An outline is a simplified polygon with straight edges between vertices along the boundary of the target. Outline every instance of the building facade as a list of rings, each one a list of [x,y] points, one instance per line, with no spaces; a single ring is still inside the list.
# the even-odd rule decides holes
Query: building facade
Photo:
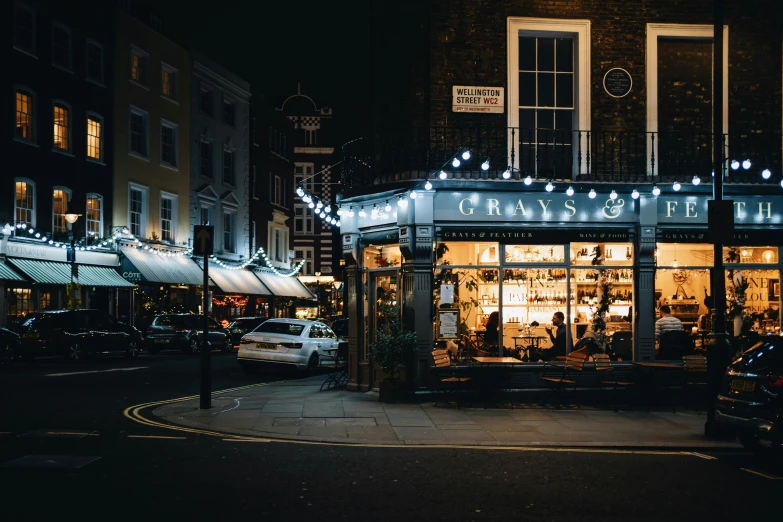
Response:
[[[368,348],[383,319],[381,305],[397,303],[403,325],[417,334],[417,353],[406,375],[413,388],[428,387],[433,346],[450,340],[536,363],[556,356],[544,328],[556,312],[564,313],[568,347],[591,329],[599,334],[608,353],[621,361],[669,359],[674,352],[655,336],[654,325],[660,306],[669,305],[699,346],[710,312],[708,295],[716,278],[725,278],[732,333],[737,336],[780,332],[780,258],[783,193],[781,166],[781,17],[773,2],[727,6],[719,51],[724,70],[718,90],[713,84],[713,2],[690,2],[686,7],[667,0],[648,2],[644,11],[626,2],[612,1],[594,5],[541,2],[500,2],[488,13],[479,1],[467,0],[455,3],[432,1],[392,10],[379,5],[373,20],[373,118],[367,138],[347,146],[339,206],[343,251],[347,264],[345,304],[349,323],[351,389],[370,389],[381,379]],[[733,233],[712,237],[707,229],[707,203],[713,193],[713,130],[719,105],[725,199],[733,200]],[[715,271],[715,239],[723,244],[724,274]],[[496,324],[498,340],[484,342],[483,335]],[[407,74],[389,75],[387,70],[405,70]]]

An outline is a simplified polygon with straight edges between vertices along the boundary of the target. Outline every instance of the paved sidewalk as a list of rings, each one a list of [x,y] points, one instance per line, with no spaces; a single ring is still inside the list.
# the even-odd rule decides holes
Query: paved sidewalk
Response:
[[[337,390],[319,391],[324,376],[261,385],[214,396],[211,410],[200,410],[198,399],[160,405],[152,413],[165,423],[235,435],[302,441],[315,441],[354,444],[408,445],[472,445],[495,446],[672,448],[740,448],[736,442],[706,440],[703,435],[706,414],[702,412],[626,411],[617,412],[586,407],[579,409],[555,409],[524,405],[513,408],[457,408],[449,405],[434,408],[434,402],[415,404],[387,404],[379,402],[377,394]]]

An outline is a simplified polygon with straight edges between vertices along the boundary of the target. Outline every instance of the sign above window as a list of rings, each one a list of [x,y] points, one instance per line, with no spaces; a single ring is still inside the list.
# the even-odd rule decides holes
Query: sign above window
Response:
[[[505,95],[503,87],[458,86],[452,86],[452,108],[453,112],[505,113],[504,105]]]

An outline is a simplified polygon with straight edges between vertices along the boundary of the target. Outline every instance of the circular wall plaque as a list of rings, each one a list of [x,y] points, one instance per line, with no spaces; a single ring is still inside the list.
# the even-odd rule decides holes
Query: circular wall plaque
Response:
[[[632,79],[630,74],[625,70],[621,68],[613,68],[606,73],[603,80],[603,84],[606,91],[611,97],[620,98],[626,96],[631,91],[632,85]]]

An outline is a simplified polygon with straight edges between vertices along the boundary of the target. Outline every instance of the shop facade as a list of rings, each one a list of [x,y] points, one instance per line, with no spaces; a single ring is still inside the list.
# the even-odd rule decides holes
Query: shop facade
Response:
[[[417,389],[428,388],[432,350],[439,342],[472,340],[481,345],[487,322],[498,324],[498,338],[492,345],[496,354],[517,357],[534,364],[547,359],[552,343],[546,331],[556,311],[565,317],[568,351],[588,330],[600,333],[606,351],[617,361],[661,359],[655,337],[655,323],[661,306],[668,303],[697,347],[709,325],[705,297],[711,294],[714,261],[707,226],[707,202],[712,195],[706,190],[652,195],[652,187],[638,187],[637,194],[610,191],[599,185],[582,187],[572,195],[495,182],[448,182],[429,190],[400,190],[341,199],[343,252],[346,264],[345,304],[349,322],[349,389],[364,390],[375,387],[380,379],[370,348],[383,305],[397,304],[404,327],[417,333],[417,354],[407,369],[407,382]],[[737,316],[736,336],[751,331],[762,334],[780,334],[780,244],[783,239],[783,197],[745,194],[735,187],[738,193],[725,195],[735,203],[734,230],[724,243],[729,309]],[[394,211],[360,217],[359,208],[383,208],[387,201],[398,202]]]

